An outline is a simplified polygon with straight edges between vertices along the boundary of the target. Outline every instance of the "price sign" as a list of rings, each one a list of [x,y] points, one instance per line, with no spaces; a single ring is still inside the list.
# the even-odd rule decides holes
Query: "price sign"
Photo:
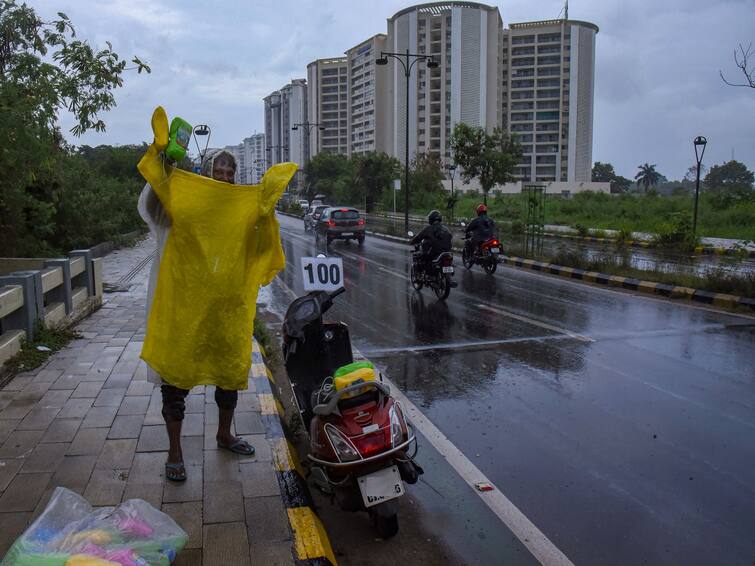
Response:
[[[315,257],[303,257],[301,260],[304,289],[306,291],[334,291],[344,286],[343,277],[343,265],[342,258],[338,257],[333,258]]]

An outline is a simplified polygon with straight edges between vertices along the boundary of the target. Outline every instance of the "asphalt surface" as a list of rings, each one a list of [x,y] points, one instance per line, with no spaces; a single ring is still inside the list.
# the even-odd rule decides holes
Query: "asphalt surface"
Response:
[[[375,362],[475,465],[575,564],[754,564],[755,554],[755,318],[576,283],[554,277],[502,267],[494,276],[457,266],[458,285],[446,303],[437,302],[430,291],[415,292],[408,283],[409,247],[369,237],[362,250],[355,244],[334,243],[328,254],[343,256],[347,291],[328,315],[349,323],[354,345]],[[454,474],[430,447],[423,445],[425,480],[404,503],[415,507],[411,521],[441,540],[443,546],[473,564],[525,563],[532,560],[469,488],[454,479]],[[280,311],[291,301],[283,285],[302,295],[300,257],[317,254],[312,236],[304,233],[300,220],[280,216],[287,266],[271,300]],[[389,563],[380,555],[382,546],[359,558],[359,564]]]

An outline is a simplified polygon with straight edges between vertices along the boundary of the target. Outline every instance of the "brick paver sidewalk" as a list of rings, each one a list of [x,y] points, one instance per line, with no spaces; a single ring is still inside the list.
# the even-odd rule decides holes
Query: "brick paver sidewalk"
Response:
[[[292,563],[291,535],[271,459],[271,451],[264,430],[255,378],[250,378],[250,390],[241,393],[235,420],[235,433],[255,445],[255,457],[242,457],[216,448],[217,409],[210,387],[195,388],[187,399],[187,412],[183,427],[183,448],[188,477],[184,484],[169,483],[163,478],[168,442],[162,418],[160,391],[146,380],[146,367],[139,357],[145,330],[146,285],[154,243],[148,240],[135,247],[113,253],[104,260],[104,281],[127,291],[106,294],[103,307],[75,327],[84,336],[50,358],[44,367],[19,375],[0,392],[0,557],[43,508],[56,485],[77,491],[97,506],[113,505],[130,498],[143,498],[172,516],[189,534],[188,544],[175,564],[235,565]]]

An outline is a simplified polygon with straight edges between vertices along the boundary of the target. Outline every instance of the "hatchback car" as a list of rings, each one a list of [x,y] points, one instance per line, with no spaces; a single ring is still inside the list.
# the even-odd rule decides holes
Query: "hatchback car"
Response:
[[[326,239],[327,244],[336,239],[347,240],[357,240],[361,246],[365,239],[365,220],[360,215],[358,209],[347,207],[331,207],[325,209],[315,225],[316,237],[321,237]]]

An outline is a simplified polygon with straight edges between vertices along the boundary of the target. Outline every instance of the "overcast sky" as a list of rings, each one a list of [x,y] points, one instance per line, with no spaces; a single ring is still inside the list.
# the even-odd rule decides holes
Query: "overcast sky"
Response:
[[[74,143],[99,144],[125,144],[151,140],[149,120],[152,109],[161,103],[171,116],[179,115],[192,123],[208,122],[213,128],[211,146],[234,145],[250,134],[264,131],[262,98],[294,78],[306,78],[306,63],[318,58],[342,55],[344,51],[375,33],[386,32],[386,19],[410,3],[393,0],[212,1],[160,0],[34,0],[30,2],[46,20],[63,10],[76,26],[79,36],[101,46],[109,39],[121,56],[140,55],[152,68],[152,75],[127,74],[124,87],[116,93],[118,108],[103,116],[109,128],[105,134],[90,133]],[[719,78],[719,68],[733,80],[741,81],[731,56],[738,43],[755,43],[755,0],[571,0],[569,17],[598,24],[593,160],[613,163],[618,173],[632,178],[639,163],[654,163],[669,179],[680,178],[695,160],[691,141],[697,135],[705,135],[709,141],[704,161],[709,165],[735,157],[755,170],[755,89],[727,87]],[[556,18],[562,7],[562,0],[508,0],[496,3],[505,23]]]

